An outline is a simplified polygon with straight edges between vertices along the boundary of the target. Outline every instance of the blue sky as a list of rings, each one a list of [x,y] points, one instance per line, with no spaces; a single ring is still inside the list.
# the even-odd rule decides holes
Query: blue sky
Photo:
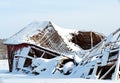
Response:
[[[0,0],[0,38],[7,38],[11,36],[30,23],[34,21],[44,21],[49,20],[55,23],[55,24],[65,28],[71,28],[83,30],[96,31],[104,34],[107,35],[116,29],[120,27],[120,0]]]

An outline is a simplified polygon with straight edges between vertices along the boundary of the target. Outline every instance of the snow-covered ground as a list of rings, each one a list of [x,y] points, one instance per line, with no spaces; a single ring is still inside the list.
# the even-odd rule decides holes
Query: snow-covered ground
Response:
[[[0,60],[0,83],[89,83],[87,82],[96,83],[120,83],[120,79],[119,81],[103,80],[98,80],[88,79],[74,78],[42,78],[38,76],[29,75],[21,73],[10,73],[8,70],[8,64],[7,60]]]

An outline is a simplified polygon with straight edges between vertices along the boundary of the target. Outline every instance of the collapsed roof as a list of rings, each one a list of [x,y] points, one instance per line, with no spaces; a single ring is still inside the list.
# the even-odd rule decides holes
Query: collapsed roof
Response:
[[[33,44],[38,46],[42,46],[49,49],[58,51],[59,52],[65,53],[69,52],[68,53],[75,50],[76,52],[76,50],[80,50],[81,48],[85,50],[88,49],[89,49],[97,44],[103,39],[104,39],[104,36],[101,34],[95,32],[78,31],[70,29],[64,29],[56,25],[50,21],[45,21],[43,22],[34,22],[30,24],[14,35],[8,39],[5,43],[6,44],[17,44],[26,43]]]

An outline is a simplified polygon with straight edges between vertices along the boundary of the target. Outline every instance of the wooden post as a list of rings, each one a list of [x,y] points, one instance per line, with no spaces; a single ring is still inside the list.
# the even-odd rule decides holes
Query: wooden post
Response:
[[[97,75],[96,74],[98,67],[98,66],[99,65],[95,64],[93,72],[91,76],[92,79],[97,79]]]
[[[105,49],[105,50],[102,57],[102,66],[107,65],[107,63],[109,56],[110,50],[110,46],[107,46]]]
[[[93,38],[92,34],[93,34],[91,30],[90,34],[91,40],[91,48],[93,48]]]
[[[120,61],[120,46],[119,49],[118,59],[116,63],[115,71],[112,77],[112,80],[118,80],[119,73]]]

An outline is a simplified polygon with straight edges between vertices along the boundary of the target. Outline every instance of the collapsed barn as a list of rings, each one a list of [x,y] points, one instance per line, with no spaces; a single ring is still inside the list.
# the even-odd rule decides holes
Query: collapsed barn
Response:
[[[80,65],[84,65],[85,67],[86,70],[87,68],[87,73],[85,72],[84,78],[86,78],[91,79],[89,78],[98,79],[109,79],[116,80],[120,79],[120,44],[119,46],[120,42],[120,27],[119,29],[112,33],[97,45],[92,49],[88,51],[87,56],[84,58],[82,60],[80,64]]]
[[[68,30],[62,29],[63,28],[57,26],[53,23],[49,21],[39,23],[37,22],[30,24],[23,29],[19,32],[8,39],[5,43],[7,46],[8,51],[9,71],[12,72],[16,72],[20,71],[28,73],[41,74],[39,73],[45,72],[55,74],[58,72],[63,73],[63,75],[67,75],[69,76],[74,72],[77,67],[80,71],[82,66],[86,71],[86,72],[82,70],[82,71],[76,73],[79,73],[79,77],[91,79],[91,78],[98,79],[119,79],[120,72],[119,63],[119,49],[119,38],[120,34],[119,33],[120,29],[119,29],[111,35],[110,36],[105,38],[105,36],[101,34],[95,32],[89,31],[91,32],[79,31]],[[116,39],[112,36],[116,35],[117,33]],[[79,58],[79,61],[76,60],[76,58]],[[113,37],[114,41],[111,41]],[[84,50],[84,53],[80,52]]]

